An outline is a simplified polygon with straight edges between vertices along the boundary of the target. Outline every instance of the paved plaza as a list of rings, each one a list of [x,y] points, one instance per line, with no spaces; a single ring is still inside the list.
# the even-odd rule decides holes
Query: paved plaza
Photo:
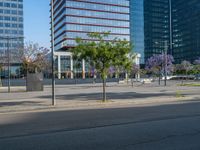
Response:
[[[128,85],[127,83],[119,84],[115,82],[107,83],[107,95],[108,103],[101,103],[102,97],[102,84],[99,83],[95,84],[86,84],[56,85],[56,101],[57,105],[54,107],[51,106],[51,85],[45,85],[43,92],[25,92],[25,87],[12,87],[12,93],[6,93],[7,88],[5,87],[0,88],[0,113],[18,111],[30,111],[34,110],[57,109],[80,109],[112,107],[126,107],[138,105],[158,105],[168,103],[184,103],[194,101],[199,101],[200,96],[199,93],[199,87],[195,87],[179,86],[181,81],[169,81],[167,87],[163,86],[163,83],[159,86],[157,82],[143,84],[138,82],[134,83],[133,88],[130,82]]]

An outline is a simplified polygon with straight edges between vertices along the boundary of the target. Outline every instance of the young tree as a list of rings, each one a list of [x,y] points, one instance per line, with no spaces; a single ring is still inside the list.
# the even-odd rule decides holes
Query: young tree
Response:
[[[200,74],[200,57],[194,61],[193,73],[196,74]]]
[[[73,55],[90,63],[97,71],[101,76],[103,85],[103,100],[105,103],[106,99],[106,79],[109,73],[109,68],[116,65],[116,60],[119,67],[125,68],[127,64],[129,61],[128,57],[127,57],[131,50],[131,47],[129,42],[125,40],[121,40],[116,38],[111,41],[106,40],[106,39],[109,35],[109,33],[91,33],[89,34],[88,35],[89,41],[87,40],[83,40],[80,38],[76,38],[77,45],[72,51]]]
[[[154,55],[147,60],[145,69],[149,72],[155,74],[157,76],[159,76],[159,86],[160,84],[161,74],[165,72],[166,70],[166,74],[170,74],[173,70],[174,69],[173,64],[174,60],[173,56],[164,54],[160,54],[158,55]]]
[[[192,70],[193,68],[192,64],[188,61],[185,60],[181,62],[181,64],[176,65],[176,72],[178,73],[182,73],[186,75],[188,75],[188,72]]]
[[[132,66],[131,72],[132,76],[133,77],[137,75],[139,72],[140,74],[140,65],[134,63]]]
[[[140,65],[133,63],[130,71],[132,72],[130,72],[131,76],[131,80],[132,86],[133,87],[134,80],[132,79],[134,78],[138,79],[138,75],[140,74]]]

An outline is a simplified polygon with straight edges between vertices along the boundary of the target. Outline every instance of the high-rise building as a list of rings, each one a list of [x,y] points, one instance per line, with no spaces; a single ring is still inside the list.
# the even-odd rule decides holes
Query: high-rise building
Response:
[[[130,3],[130,18],[131,24],[130,22],[131,36],[131,41],[133,45],[134,52],[141,54],[141,61],[140,59],[141,64],[144,64],[144,48],[145,50],[144,43],[144,0],[131,0]]]
[[[150,57],[155,54],[160,54],[164,52],[165,43],[169,43],[166,45],[170,45],[171,42],[172,44],[171,35],[171,27],[170,23],[171,25],[170,17],[171,19],[170,8],[170,0],[133,0],[130,2],[131,22],[131,40],[134,46],[134,51],[141,54],[141,64],[145,64],[146,60]],[[170,49],[168,49],[168,53],[171,53]]]
[[[189,0],[191,1],[183,0],[132,0],[131,3],[131,38],[134,44],[135,48],[134,50],[141,53],[142,57],[144,57],[144,61],[140,61],[143,63],[150,57],[154,54],[160,54],[166,51],[170,54],[174,56],[176,64],[184,60],[188,60],[192,62],[200,56],[200,21],[200,0]],[[144,42],[140,42],[143,40],[144,38]],[[140,48],[144,46],[144,49]]]
[[[192,62],[199,57],[200,57],[200,1],[198,0],[172,0],[172,7],[173,29],[173,54],[175,59],[177,63],[179,63],[184,60],[187,60]]]
[[[167,46],[170,42],[170,27],[169,4],[169,0],[144,0],[144,25],[145,53],[145,60],[146,60],[154,54],[159,54],[163,53],[166,41],[168,42]]]
[[[10,60],[11,69],[11,73],[16,74],[17,74],[16,71],[17,69],[21,63],[18,57],[17,57],[19,48],[23,46],[23,34],[24,36],[23,29],[23,0],[0,0],[0,63],[7,67],[8,63],[8,60]]]
[[[54,46],[56,53],[54,54],[58,55],[58,76],[67,71],[65,70],[72,71],[73,69],[73,63],[70,59],[70,54],[66,52],[70,48],[76,45],[75,38],[79,37],[83,39],[88,40],[87,34],[93,32],[98,32],[100,33],[109,31],[110,33],[109,37],[105,40],[111,40],[116,37],[130,41],[130,15],[129,0],[78,0],[80,1],[74,0],[53,0],[53,26]]]

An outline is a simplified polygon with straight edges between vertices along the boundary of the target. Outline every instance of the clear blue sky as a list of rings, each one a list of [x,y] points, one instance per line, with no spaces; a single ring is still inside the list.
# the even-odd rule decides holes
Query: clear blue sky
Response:
[[[25,41],[30,41],[35,43],[39,43],[40,46],[43,46],[49,48],[50,46],[50,29],[49,31],[50,26],[50,22],[49,15],[50,17],[49,8],[49,0],[24,0],[24,31]]]

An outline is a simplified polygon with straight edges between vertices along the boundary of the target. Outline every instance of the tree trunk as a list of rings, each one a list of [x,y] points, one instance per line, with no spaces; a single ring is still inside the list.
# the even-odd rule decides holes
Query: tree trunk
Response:
[[[106,80],[107,79],[103,78],[103,102],[106,102]]]
[[[128,73],[126,72],[125,76],[127,84],[128,86],[129,82],[128,79],[129,81]]]
[[[133,77],[132,76],[131,80],[132,88],[134,85],[133,81],[134,82]]]

